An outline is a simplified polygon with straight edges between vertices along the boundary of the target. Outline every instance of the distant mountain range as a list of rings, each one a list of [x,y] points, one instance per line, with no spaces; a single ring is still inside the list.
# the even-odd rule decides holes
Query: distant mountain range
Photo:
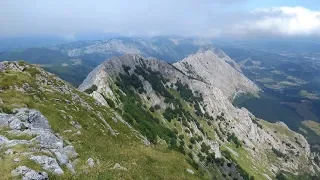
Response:
[[[216,49],[210,40],[195,38],[167,37],[156,37],[148,39],[136,38],[122,37],[120,38],[115,38],[107,40],[93,41],[82,41],[58,45],[53,47],[31,48],[22,50],[10,51],[0,53],[0,61],[9,61],[24,60],[34,64],[38,64],[47,70],[56,74],[76,86],[80,84],[88,73],[99,64],[111,57],[126,54],[139,54],[146,57],[153,57],[172,63],[180,60],[196,52],[201,49]]]

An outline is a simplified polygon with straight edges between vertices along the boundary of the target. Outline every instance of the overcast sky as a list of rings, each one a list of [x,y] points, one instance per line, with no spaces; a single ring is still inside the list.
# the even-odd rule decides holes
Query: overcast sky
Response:
[[[1,24],[0,33],[0,37],[11,37],[33,35],[56,35],[71,39],[78,34],[85,33],[117,33],[127,36],[145,36],[168,35],[197,36],[212,37],[221,37],[225,36],[232,37],[269,36],[311,36],[320,35],[320,5],[319,0],[224,0],[28,0],[24,1],[18,0],[0,0],[0,20]]]

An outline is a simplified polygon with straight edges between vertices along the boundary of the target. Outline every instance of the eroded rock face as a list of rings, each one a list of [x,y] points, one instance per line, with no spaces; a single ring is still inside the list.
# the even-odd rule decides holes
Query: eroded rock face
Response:
[[[205,51],[203,52],[199,52],[195,54],[191,55],[183,60],[173,64],[177,68],[183,72],[187,75],[198,79],[210,85],[218,88],[230,99],[236,92],[241,91],[245,93],[255,93],[259,91],[259,88],[255,84],[234,68],[212,51]],[[229,61],[233,61],[230,59],[229,57]]]
[[[33,137],[29,140],[21,140],[9,139],[4,136],[0,136],[0,148],[4,148],[13,147],[17,145],[26,144],[34,147],[29,149],[31,152],[24,152],[23,155],[35,162],[39,164],[44,170],[54,174],[60,175],[64,174],[61,166],[65,165],[72,173],[76,173],[71,161],[79,156],[72,145],[64,146],[63,139],[55,134],[51,129],[48,121],[40,112],[32,109],[23,108],[21,109],[15,109],[14,112],[16,114],[8,114],[0,113],[0,128],[6,127],[10,129],[6,133],[19,136],[23,135]],[[32,178],[36,179],[46,178],[49,176],[46,174],[40,173],[39,176],[35,176],[36,172],[24,166],[22,166],[14,170],[15,174],[23,175],[25,179]],[[38,153],[51,154],[56,157],[49,157],[46,155],[33,155],[33,153]],[[13,150],[8,149],[4,154],[9,155],[15,154]]]

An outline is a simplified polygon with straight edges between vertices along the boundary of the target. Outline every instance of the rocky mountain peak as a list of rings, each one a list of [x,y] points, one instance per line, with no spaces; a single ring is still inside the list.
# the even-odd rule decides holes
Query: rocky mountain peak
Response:
[[[251,93],[255,93],[259,91],[259,88],[251,81],[225,61],[226,57],[221,50],[218,54],[210,50],[205,51],[199,51],[198,53],[191,55],[183,60],[173,64],[177,68],[183,72],[187,75],[196,78],[200,78],[204,82],[211,85],[216,87],[223,91],[223,92],[228,98],[232,98],[236,92]]]

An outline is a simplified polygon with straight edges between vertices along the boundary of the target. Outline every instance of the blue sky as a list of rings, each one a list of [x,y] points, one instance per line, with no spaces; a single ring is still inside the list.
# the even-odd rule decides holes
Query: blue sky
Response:
[[[319,10],[320,8],[319,0],[250,0],[252,1],[248,1],[248,5],[246,6],[250,9],[261,8],[273,7],[288,6],[294,7],[295,6],[300,6],[313,10]]]
[[[14,0],[0,0],[0,21],[2,25],[0,29],[0,37],[14,37],[32,35],[54,35],[63,37],[67,39],[72,39],[81,34],[100,33],[115,33],[127,36],[145,36],[168,35],[196,36],[213,37],[225,36],[232,37],[267,36],[318,36],[320,32],[320,11],[318,0],[201,0],[118,0],[30,0],[26,1]]]

